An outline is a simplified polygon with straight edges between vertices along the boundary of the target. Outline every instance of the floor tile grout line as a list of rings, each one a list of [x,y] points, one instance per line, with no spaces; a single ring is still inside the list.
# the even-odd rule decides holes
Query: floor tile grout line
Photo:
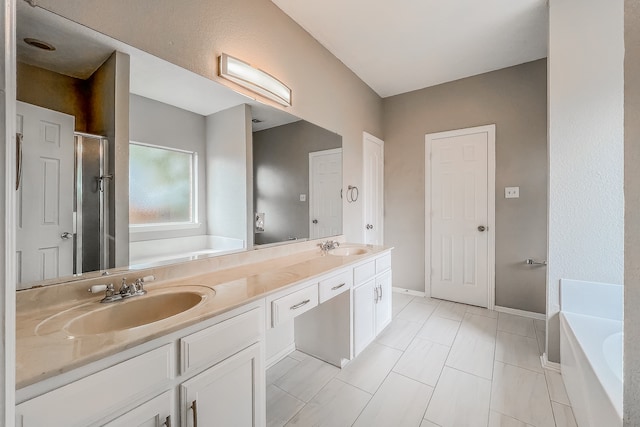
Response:
[[[334,380],[339,381],[347,385],[355,388],[369,395],[371,400],[375,394],[374,392],[372,395],[372,393],[346,381],[339,378],[335,377]]]
[[[437,379],[433,387],[433,391],[422,416],[423,421],[425,418],[434,395],[437,387],[440,382],[445,367],[447,367],[446,362],[450,354],[451,350],[453,346],[453,342],[452,345],[447,347],[449,348],[449,349],[445,358],[445,361],[441,369]],[[456,338],[459,328],[459,326],[456,332]],[[455,338],[454,336],[454,340],[455,342]],[[427,421],[431,422],[430,420]]]
[[[495,362],[501,363],[505,365],[522,369],[527,371],[545,376],[545,380],[546,382],[546,377],[544,374],[544,372],[536,371],[530,368],[520,366],[513,363],[511,363],[495,359]]]
[[[455,321],[459,323],[454,335],[452,345],[447,345],[436,342],[424,337],[418,336],[419,331],[410,339],[408,345],[401,349],[397,348],[375,341],[379,345],[399,351],[399,356],[380,384],[372,394],[371,393],[336,377],[339,371],[330,377],[322,386],[318,392],[314,394],[308,402],[296,397],[274,384],[277,380],[296,368],[301,361],[292,356],[297,363],[289,369],[284,374],[273,380],[272,385],[285,394],[302,403],[302,407],[286,421],[286,425],[297,415],[334,379],[340,382],[351,386],[369,395],[369,400],[357,416],[353,424],[361,417],[363,412],[370,404],[392,372],[398,375],[429,387],[434,387],[421,419],[432,423],[425,416],[437,388],[441,381],[444,367],[481,379],[489,381],[491,385],[491,390],[489,402],[489,417],[492,411],[491,404],[494,400],[493,381],[495,374],[495,362],[499,362],[507,366],[523,369],[531,373],[544,375],[547,394],[551,407],[553,402],[564,407],[569,407],[573,416],[573,408],[569,405],[551,398],[550,383],[544,368],[541,372],[525,367],[502,361],[497,360],[497,336],[498,331],[508,334],[525,338],[536,339],[538,351],[540,351],[537,333],[539,330],[534,321],[534,337],[498,329],[497,324],[498,319],[494,317],[485,315],[466,308],[462,320],[436,315],[435,312],[442,303],[438,303],[432,312],[421,322],[416,322],[411,320],[401,319],[407,322],[421,324],[421,329],[431,319],[435,317]],[[446,361],[449,357],[456,341],[462,336],[460,332],[467,313],[473,315],[496,320],[496,328],[493,337],[493,361],[491,379],[484,377],[447,365]],[[433,345],[438,344],[448,348],[443,365],[433,386],[419,380],[395,371],[397,365],[417,339],[429,342]],[[399,315],[411,302],[415,301],[417,297],[412,297],[398,313]],[[499,414],[509,417],[524,423],[521,419],[503,413],[499,411],[493,411]],[[552,415],[555,423],[556,415],[552,407]]]

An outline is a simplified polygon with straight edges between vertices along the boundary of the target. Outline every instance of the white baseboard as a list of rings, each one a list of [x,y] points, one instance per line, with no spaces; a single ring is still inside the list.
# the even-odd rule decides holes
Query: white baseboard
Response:
[[[291,353],[296,350],[295,346],[295,342],[294,342],[277,353],[267,360],[265,364],[267,369],[274,365]]]
[[[425,292],[418,291],[402,288],[394,287],[392,288],[393,292],[405,294],[413,296],[424,297],[425,297]]]
[[[561,365],[558,363],[548,361],[547,354],[546,352],[540,356],[541,362],[542,367],[545,369],[558,372],[559,373],[561,373]]]
[[[537,320],[546,320],[546,316],[543,314],[532,312],[522,310],[499,306],[495,306],[494,309],[496,311],[520,316],[530,318]]]

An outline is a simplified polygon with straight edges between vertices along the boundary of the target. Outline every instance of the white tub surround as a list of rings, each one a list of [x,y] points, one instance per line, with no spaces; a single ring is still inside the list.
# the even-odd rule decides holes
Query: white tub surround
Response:
[[[198,259],[198,257],[207,256],[214,254],[232,253],[246,249],[244,240],[210,235],[199,235],[195,236],[135,241],[131,241],[129,247],[130,265],[134,268],[147,268],[156,265],[162,265],[166,263],[173,263],[177,261],[188,261]]]
[[[622,426],[622,344],[623,286],[617,285],[562,279],[560,284],[561,300],[560,329],[562,375],[578,425],[587,427]]]

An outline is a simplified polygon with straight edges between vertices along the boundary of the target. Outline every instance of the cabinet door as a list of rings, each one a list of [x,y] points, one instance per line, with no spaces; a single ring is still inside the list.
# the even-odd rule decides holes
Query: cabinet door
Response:
[[[160,395],[143,404],[114,420],[106,424],[105,427],[178,427],[178,421],[175,416],[174,409],[174,393],[172,389]]]
[[[354,289],[353,302],[353,308],[354,312],[353,319],[354,347],[354,356],[356,356],[375,338],[375,303],[376,297],[375,280],[371,280]]]
[[[392,275],[390,270],[376,277],[376,286],[378,290],[379,296],[377,303],[375,306],[376,312],[375,319],[376,317],[376,336],[392,321]]]
[[[182,384],[181,391],[182,425],[191,427],[200,426],[264,426],[266,422],[265,403],[266,399],[264,370],[260,344],[256,343],[221,362]]]

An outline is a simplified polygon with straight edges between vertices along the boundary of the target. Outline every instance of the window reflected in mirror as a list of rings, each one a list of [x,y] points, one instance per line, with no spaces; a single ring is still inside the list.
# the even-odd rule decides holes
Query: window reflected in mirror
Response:
[[[192,224],[197,222],[196,195],[195,189],[197,181],[196,169],[197,153],[139,143],[131,141],[129,155],[129,219],[131,227],[142,227],[150,225]]]

